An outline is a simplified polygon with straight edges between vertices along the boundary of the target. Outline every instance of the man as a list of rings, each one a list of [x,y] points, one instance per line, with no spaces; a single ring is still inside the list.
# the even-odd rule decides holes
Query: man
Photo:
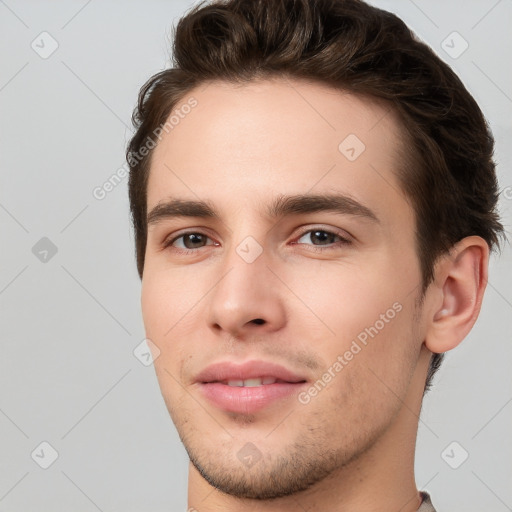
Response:
[[[429,495],[417,490],[414,478],[414,450],[422,399],[445,352],[460,344],[477,319],[486,284],[489,253],[503,232],[496,212],[497,186],[492,156],[493,140],[480,109],[454,73],[395,16],[356,0],[232,0],[197,6],[178,23],[174,41],[174,67],[155,76],[142,87],[134,119],[137,130],[128,147],[131,206],[135,230],[138,268],[142,281],[142,312],[163,397],[189,456],[189,508],[198,511],[434,511]]]

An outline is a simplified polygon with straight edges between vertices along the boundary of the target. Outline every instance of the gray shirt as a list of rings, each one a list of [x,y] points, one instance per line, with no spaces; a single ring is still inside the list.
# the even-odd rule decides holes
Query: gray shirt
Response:
[[[435,509],[432,504],[431,501],[429,494],[423,491],[420,492],[420,493],[423,499],[423,500],[417,512],[436,512]]]

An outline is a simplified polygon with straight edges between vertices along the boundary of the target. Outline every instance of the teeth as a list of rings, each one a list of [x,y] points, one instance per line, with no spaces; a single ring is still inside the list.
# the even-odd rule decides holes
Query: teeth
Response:
[[[243,387],[244,385],[244,381],[242,380],[231,380],[227,381],[228,386],[237,387]]]
[[[257,387],[262,385],[262,379],[260,378],[253,378],[251,379],[247,379],[243,381],[243,386],[246,387]]]
[[[257,386],[272,384],[276,382],[276,379],[272,377],[265,377],[263,378],[254,378],[242,380],[229,380],[224,382],[229,386],[236,387],[259,387]]]

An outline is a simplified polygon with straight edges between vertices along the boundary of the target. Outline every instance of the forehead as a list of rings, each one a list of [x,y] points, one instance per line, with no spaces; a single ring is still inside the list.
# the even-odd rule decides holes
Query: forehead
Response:
[[[188,199],[237,199],[248,202],[253,198],[262,199],[276,193],[326,192],[334,189],[367,203],[362,196],[376,192],[382,202],[397,200],[391,196],[403,196],[394,172],[399,162],[398,151],[403,144],[398,116],[387,103],[317,83],[302,80],[281,79],[235,84],[217,81],[204,84],[192,90],[176,105],[171,114],[173,121],[154,150],[148,186],[148,210],[171,194]],[[188,103],[194,108],[183,108]]]

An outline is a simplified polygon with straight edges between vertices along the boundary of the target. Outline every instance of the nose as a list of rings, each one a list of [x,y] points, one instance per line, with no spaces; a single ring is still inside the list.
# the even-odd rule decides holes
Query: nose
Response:
[[[286,323],[285,305],[282,295],[283,291],[275,274],[275,270],[268,269],[269,260],[264,250],[256,260],[249,262],[245,261],[234,248],[224,262],[221,278],[214,287],[209,297],[208,319],[210,327],[215,330],[217,334],[226,333],[231,337],[243,338],[248,335],[261,334],[278,330]]]

